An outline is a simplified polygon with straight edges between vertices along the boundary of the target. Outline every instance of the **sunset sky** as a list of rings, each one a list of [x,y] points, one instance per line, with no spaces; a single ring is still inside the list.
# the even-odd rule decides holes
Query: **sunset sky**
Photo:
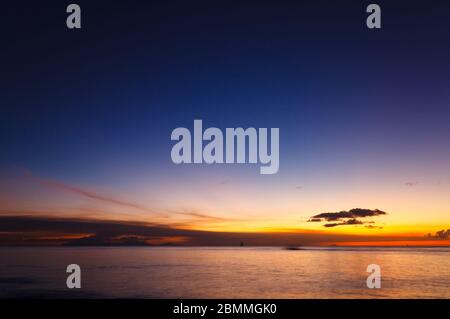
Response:
[[[26,22],[7,19],[12,32],[5,34],[1,83],[0,130],[0,244],[66,243],[73,239],[103,237],[116,241],[133,238],[152,244],[238,244],[240,240],[261,245],[309,244],[450,245],[449,231],[436,239],[436,232],[450,228],[450,50],[448,13],[438,5],[408,10],[391,3],[383,4],[383,29],[371,31],[365,27],[365,5],[353,1],[342,7],[332,2],[310,4],[286,3],[275,7],[269,4],[216,4],[198,6],[185,4],[142,4],[139,0],[127,5],[107,2],[109,6],[80,1],[83,12],[83,29],[66,30],[64,8],[41,9],[38,3],[6,13],[11,18],[20,11]],[[204,127],[280,128],[280,170],[274,175],[259,175],[259,164],[215,165],[174,165],[170,159],[172,129],[179,127],[193,129],[194,119],[202,119]],[[345,219],[359,223],[326,227],[327,220],[312,222],[311,218],[322,213],[346,212],[356,208],[382,211],[386,214]],[[408,24],[415,18],[421,23]]]

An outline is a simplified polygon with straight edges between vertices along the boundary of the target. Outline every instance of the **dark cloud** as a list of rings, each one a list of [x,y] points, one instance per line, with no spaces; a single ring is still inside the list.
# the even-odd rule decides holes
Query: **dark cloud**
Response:
[[[430,234],[428,234],[428,237],[432,238],[443,239],[449,239],[450,237],[450,229],[446,229],[448,230],[443,230],[437,231],[434,235]]]
[[[110,237],[130,234],[139,235],[166,236],[164,235],[180,235],[189,234],[190,230],[184,230],[173,228],[169,226],[155,223],[124,222],[92,220],[88,219],[75,219],[50,217],[18,216],[6,216],[0,216],[0,233],[47,233],[70,234],[96,234],[105,237]]]
[[[371,224],[375,222],[371,221],[362,221],[359,219],[363,218],[374,217],[382,215],[386,215],[386,212],[376,209],[373,210],[369,209],[355,208],[348,211],[332,212],[327,212],[318,214],[311,217],[307,222],[330,222],[323,225],[323,226],[328,228],[332,227],[348,225],[354,225]],[[376,228],[380,229],[379,227],[373,226],[367,228]]]
[[[311,217],[311,219],[315,219],[316,222],[318,219],[326,221],[337,221],[343,219],[347,219],[351,218],[352,219],[359,218],[372,217],[382,215],[386,215],[386,212],[376,209],[375,210],[358,208],[355,208],[348,211],[332,212],[328,212],[319,214]]]
[[[369,225],[365,225],[365,228],[372,229],[383,229],[383,227],[379,226]]]
[[[203,246],[238,246],[242,240],[246,246],[300,246],[314,245],[325,242],[369,241],[374,240],[371,236],[317,233],[306,233],[295,230],[277,233],[264,232],[258,233],[200,231],[148,223],[136,223],[112,221],[104,221],[84,219],[67,219],[48,217],[0,215],[0,246],[35,245],[102,246],[124,246],[162,245]],[[385,237],[386,240],[399,238]]]
[[[110,237],[105,236],[91,235],[93,236],[84,237],[76,239],[72,239],[64,244],[66,246],[149,246],[148,240],[154,239],[150,236],[116,236]]]
[[[363,224],[363,222],[356,219],[351,219],[344,221],[340,223],[330,223],[324,224],[324,227],[334,227],[344,225],[358,225]]]

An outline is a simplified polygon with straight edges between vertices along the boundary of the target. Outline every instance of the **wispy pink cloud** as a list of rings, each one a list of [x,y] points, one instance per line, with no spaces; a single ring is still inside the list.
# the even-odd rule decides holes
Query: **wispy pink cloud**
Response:
[[[111,204],[118,205],[123,207],[135,209],[149,213],[155,214],[155,211],[145,206],[132,202],[116,198],[111,196],[107,196],[99,193],[76,186],[71,185],[61,182],[53,180],[41,178],[34,175],[31,171],[23,169],[24,175],[41,185],[67,192],[80,195],[87,198],[96,200]]]
[[[165,218],[170,218],[171,215],[179,215],[191,217],[194,220],[206,222],[217,222],[231,220],[228,218],[215,216],[190,210],[183,211],[165,212],[166,213],[157,212],[153,209],[137,203],[117,198],[113,196],[106,195],[62,182],[36,176],[30,170],[22,169],[23,174],[28,178],[41,185],[62,191],[77,195],[109,204],[111,204],[130,209],[134,209],[151,214],[154,216]],[[190,223],[180,222],[177,226],[185,226],[187,225],[192,226]]]

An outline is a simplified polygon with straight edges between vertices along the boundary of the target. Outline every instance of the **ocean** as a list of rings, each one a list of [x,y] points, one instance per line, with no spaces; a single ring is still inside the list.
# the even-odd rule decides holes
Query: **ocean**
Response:
[[[289,298],[301,299],[310,298],[450,298],[450,247],[416,248],[411,247],[397,248],[304,247],[300,250],[289,250],[277,247],[2,247],[0,251],[0,298],[266,298],[270,299]],[[67,274],[66,269],[69,264],[78,264],[81,268],[81,289],[68,289],[66,285]],[[366,271],[369,264],[378,264],[381,269],[381,288],[369,289],[366,284],[366,279],[371,274]]]

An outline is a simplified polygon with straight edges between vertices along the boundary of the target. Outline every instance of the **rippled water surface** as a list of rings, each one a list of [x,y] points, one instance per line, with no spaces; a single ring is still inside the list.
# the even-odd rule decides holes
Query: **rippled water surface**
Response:
[[[165,248],[130,247],[41,248],[0,248],[0,297],[37,297],[56,298],[60,297],[107,298],[450,298],[450,248],[305,248],[301,250],[287,250],[279,248]],[[79,264],[82,270],[82,288],[74,291],[66,288],[66,268],[67,264]],[[366,283],[368,264],[379,264],[382,271],[382,287],[378,289],[368,289]]]

